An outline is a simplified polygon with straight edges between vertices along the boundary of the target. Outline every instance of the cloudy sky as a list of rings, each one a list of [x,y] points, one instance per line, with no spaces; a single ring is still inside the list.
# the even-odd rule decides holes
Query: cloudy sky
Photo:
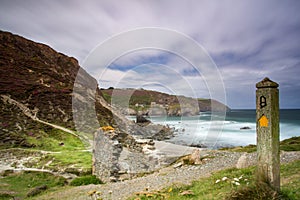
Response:
[[[234,108],[255,108],[255,84],[266,76],[280,84],[280,102],[282,108],[300,108],[300,0],[287,0],[283,1],[275,0],[226,0],[222,1],[212,0],[184,0],[122,0],[89,0],[85,1],[77,0],[0,0],[0,29],[12,32],[38,42],[44,43],[65,54],[77,58],[82,67],[99,80],[100,87],[134,87],[160,90],[175,94],[203,97],[214,97]],[[124,33],[134,30],[140,30],[146,27],[154,27],[170,33],[170,37],[160,39],[165,48],[160,49],[155,37],[138,35],[138,41],[142,41],[157,43],[157,45],[129,49],[126,53],[115,55],[106,67],[102,65],[102,55],[112,54],[121,48],[129,46],[137,40],[124,38],[117,45],[111,42]],[[201,55],[196,64],[185,58],[195,56],[195,52],[184,43],[178,39],[177,35],[185,36],[187,41],[193,41],[201,47]],[[226,98],[218,97],[211,88],[211,80],[224,87]],[[92,55],[97,51],[97,56],[93,58],[93,65],[89,65]],[[100,50],[105,44],[109,44],[103,54]],[[180,51],[187,56],[179,55],[176,51]]]

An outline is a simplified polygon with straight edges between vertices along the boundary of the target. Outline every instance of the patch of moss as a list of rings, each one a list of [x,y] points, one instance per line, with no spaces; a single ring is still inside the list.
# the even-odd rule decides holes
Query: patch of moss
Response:
[[[93,175],[88,175],[86,176],[78,177],[72,180],[70,183],[71,186],[79,186],[83,185],[96,184],[102,184],[103,182],[95,176]]]

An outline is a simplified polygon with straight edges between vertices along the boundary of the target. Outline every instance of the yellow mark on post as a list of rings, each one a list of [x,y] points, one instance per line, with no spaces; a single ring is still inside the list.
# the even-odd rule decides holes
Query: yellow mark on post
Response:
[[[259,119],[260,128],[261,127],[268,127],[268,122],[269,122],[267,117],[264,115]]]

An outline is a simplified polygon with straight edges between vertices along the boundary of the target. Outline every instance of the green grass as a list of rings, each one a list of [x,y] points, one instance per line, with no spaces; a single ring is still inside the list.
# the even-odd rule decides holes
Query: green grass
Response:
[[[281,178],[284,185],[283,185],[282,189],[282,193],[289,197],[293,200],[300,199],[300,160],[299,160],[292,163],[286,165],[282,165],[281,168]]]
[[[58,154],[52,154],[47,158],[53,159],[53,162],[49,165],[53,167],[53,168],[60,167],[68,166],[72,165],[76,168],[81,168],[88,172],[91,171],[92,159],[92,154],[89,152],[80,152],[72,151],[69,151]]]
[[[33,168],[41,168],[48,169],[54,171],[63,171],[74,174],[79,175],[91,174],[92,166],[92,156],[91,152],[81,151],[62,151],[64,152],[54,153],[50,153],[46,155],[42,156],[37,160],[33,160],[32,162],[28,162],[24,164],[26,167]]]
[[[95,175],[85,175],[87,176],[78,177],[72,180],[70,183],[71,186],[79,186],[83,185],[96,184],[102,184],[103,182],[97,178],[96,177]]]
[[[36,146],[32,148],[13,148],[4,151],[15,155],[18,159],[24,157],[37,157],[35,159],[23,164],[27,167],[36,168],[42,168],[54,171],[62,171],[75,174],[80,176],[85,175],[90,175],[92,168],[92,156],[91,152],[87,151],[85,146],[81,140],[73,135],[59,130],[51,129],[46,133],[41,130],[39,134],[35,134],[27,137],[27,141]],[[23,173],[12,174],[0,179],[0,199],[11,199],[12,196],[24,198],[29,191],[36,187],[40,186],[47,185],[47,191],[55,190],[64,185],[65,179],[61,177],[56,177],[49,173],[31,172],[21,172]],[[47,151],[47,154],[41,154],[41,150]],[[12,193],[12,195],[8,194]]]
[[[280,150],[287,151],[300,151],[300,136],[296,137],[294,137],[287,139],[286,139],[280,142]],[[235,147],[223,148],[219,149],[222,150],[227,150],[237,152],[247,152],[249,153],[254,152],[257,150],[256,145],[252,145],[251,143],[251,145]]]
[[[102,92],[103,97],[107,103],[108,102],[110,105],[111,101],[111,97],[108,93],[103,90],[101,90],[101,94]]]
[[[38,161],[30,162],[26,163],[25,166],[35,168],[42,168],[49,169],[54,171],[58,171],[62,169],[66,170],[69,172],[77,174],[87,174],[91,173],[92,160],[92,156],[91,152],[86,151],[85,146],[81,140],[73,135],[59,130],[51,129],[53,130],[47,133],[41,132],[38,137],[28,137],[28,141],[33,144],[35,144],[34,150],[38,151],[39,150],[51,151],[51,152],[41,157]]]
[[[300,151],[300,136],[296,137],[294,137],[281,141],[280,145],[280,149],[286,151]]]
[[[19,172],[21,173],[17,173],[11,174],[0,179],[0,200],[12,199],[12,196],[22,199],[25,198],[27,193],[34,188],[38,186],[45,185],[47,185],[48,190],[51,189],[58,187],[64,186],[66,182],[64,178],[56,176],[53,175],[49,173],[35,172]],[[8,195],[8,193],[11,193],[12,195]]]
[[[186,186],[174,185],[161,191],[155,192],[147,192],[143,193],[138,197],[142,200],[151,199],[165,199],[180,200],[191,199],[195,200],[204,199],[214,200],[225,199],[232,199],[233,194],[247,194],[240,199],[263,199],[271,199],[269,195],[266,197],[262,195],[268,194],[270,188],[257,188],[255,182],[254,175],[255,167],[250,168],[242,169],[231,169],[225,170],[215,173],[211,176],[207,178],[203,178],[199,180],[194,182],[190,185]],[[289,199],[293,200],[300,199],[300,177],[299,173],[300,169],[300,160],[281,166],[281,177],[282,181],[281,190],[281,199]],[[240,180],[239,181],[234,181],[234,177]],[[134,200],[137,196],[130,198],[130,199]],[[225,177],[227,177],[227,180],[221,180]],[[183,195],[184,192],[190,194]],[[249,197],[249,194],[254,195]],[[235,183],[237,182],[240,184],[238,185]],[[253,197],[256,196],[257,198]]]
[[[28,136],[27,139],[28,142],[35,145],[34,149],[52,151],[81,150],[82,150],[86,149],[83,143],[79,138],[74,136],[74,135],[56,129],[52,129],[52,130],[46,133],[42,131],[41,130],[37,137],[33,136]]]

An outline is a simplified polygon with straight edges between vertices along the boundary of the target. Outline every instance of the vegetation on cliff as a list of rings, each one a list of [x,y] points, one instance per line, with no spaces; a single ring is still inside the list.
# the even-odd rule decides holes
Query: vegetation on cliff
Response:
[[[92,83],[97,86],[97,81],[85,72],[79,65],[76,59],[57,52],[46,45],[34,42],[8,32],[0,31],[0,127],[0,146],[7,147],[15,147],[19,146],[24,147],[31,147],[35,145],[29,142],[28,138],[39,136],[41,131],[45,134],[50,134],[51,127],[41,123],[37,120],[40,120],[75,131],[75,125],[73,119],[72,104],[73,86],[79,69],[87,83],[80,83],[83,88],[88,88],[87,84]],[[100,126],[107,125],[111,125],[114,123],[111,111],[104,107],[96,98],[101,96],[97,89],[93,97],[92,93],[88,98],[95,99],[95,108]],[[87,131],[87,134],[92,134]]]
[[[290,138],[280,141],[280,150],[285,151],[300,151],[300,136],[296,136],[291,138]],[[228,147],[220,149],[221,150],[228,150],[236,152],[246,152],[248,153],[255,152],[257,149],[256,145],[251,144],[251,145],[244,146],[232,147]]]
[[[135,115],[139,112],[144,113],[142,114],[161,115],[166,114],[170,116],[175,116],[196,115],[200,112],[213,111],[228,111],[231,109],[229,107],[215,100],[211,99],[196,99],[189,97],[168,94],[160,92],[148,90],[140,89],[116,89],[110,88],[108,89],[101,89],[101,92],[105,100],[121,109],[124,114]]]

